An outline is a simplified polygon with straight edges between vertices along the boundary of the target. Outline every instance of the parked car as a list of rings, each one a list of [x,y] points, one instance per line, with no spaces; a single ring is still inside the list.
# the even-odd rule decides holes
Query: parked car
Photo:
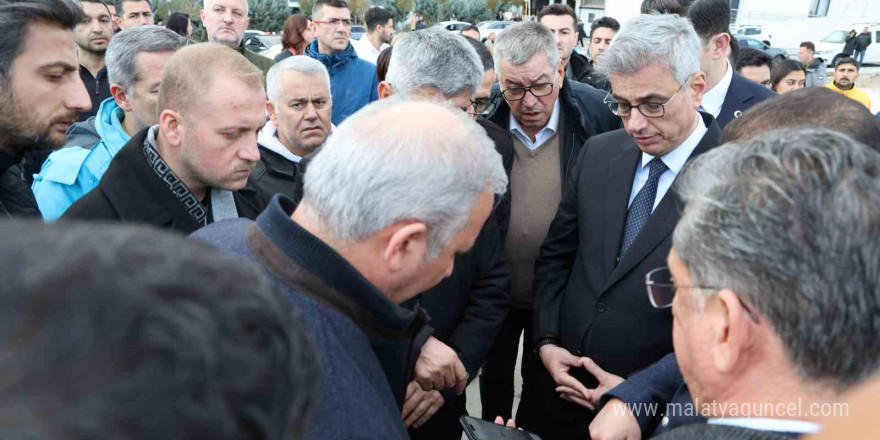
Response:
[[[494,33],[496,37],[507,27],[515,23],[511,21],[487,21],[481,23],[477,26],[480,33],[480,37],[481,41],[485,42],[490,34]]]
[[[246,36],[244,40],[244,47],[248,50],[272,59],[282,50],[281,35],[253,35],[249,37]]]
[[[366,33],[366,29],[364,26],[358,25],[352,25],[351,30],[351,39],[354,40],[360,40],[361,37]]]
[[[470,23],[457,21],[445,21],[443,22],[439,22],[431,26],[430,28],[441,28],[450,31],[458,32],[467,27],[471,25]]]
[[[761,41],[754,38],[744,38],[736,37],[741,48],[747,47],[762,51],[771,57],[775,63],[788,58],[786,51],[782,49],[773,47]]]
[[[842,53],[845,45],[845,40],[851,30],[835,30],[824,37],[815,43],[817,56],[829,61],[829,66],[834,66],[839,58],[845,57]],[[871,39],[871,44],[867,49],[864,59],[864,64],[880,64],[880,36],[880,24],[854,24],[852,28],[858,35],[867,25]]]

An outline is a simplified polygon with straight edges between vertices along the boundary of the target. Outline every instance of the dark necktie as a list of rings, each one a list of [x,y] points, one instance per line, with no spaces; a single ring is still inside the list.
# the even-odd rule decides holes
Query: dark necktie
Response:
[[[634,242],[640,231],[651,215],[657,192],[659,178],[668,168],[660,158],[655,158],[649,162],[649,176],[647,181],[638,193],[631,204],[628,211],[625,224],[624,237],[618,256],[622,258],[628,249]]]

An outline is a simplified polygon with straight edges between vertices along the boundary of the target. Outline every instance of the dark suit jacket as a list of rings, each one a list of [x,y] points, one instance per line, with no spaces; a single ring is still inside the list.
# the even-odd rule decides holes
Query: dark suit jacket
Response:
[[[777,96],[776,93],[764,86],[751,81],[734,71],[732,80],[724,100],[721,111],[718,116],[717,121],[718,125],[722,129],[731,121],[753,106],[769,98]]]
[[[625,377],[653,363],[672,350],[672,320],[669,310],[654,309],[646,296],[644,277],[649,270],[666,265],[666,257],[671,247],[672,233],[679,216],[678,202],[672,190],[667,192],[624,257],[617,263],[617,255],[622,238],[628,202],[637,165],[642,154],[632,138],[623,129],[590,138],[570,173],[557,214],[552,223],[536,264],[535,336],[537,342],[553,342],[579,356],[589,356],[607,371]],[[700,114],[709,129],[690,157],[696,156],[717,146],[721,131],[710,114]],[[598,385],[594,377],[584,374],[580,378],[589,388]]]

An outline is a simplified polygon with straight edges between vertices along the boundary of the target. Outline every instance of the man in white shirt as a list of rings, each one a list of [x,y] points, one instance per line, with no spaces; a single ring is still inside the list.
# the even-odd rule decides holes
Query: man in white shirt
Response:
[[[722,129],[732,120],[754,105],[768,98],[776,96],[776,93],[760,85],[750,81],[736,72],[728,60],[730,49],[730,35],[728,31],[730,20],[730,0],[697,0],[688,9],[687,14],[701,40],[700,57],[700,68],[706,74],[708,89],[703,97],[702,110],[713,115]]]
[[[364,19],[367,29],[367,33],[363,35],[360,39],[352,42],[352,44],[356,51],[359,57],[376,65],[379,54],[384,50],[389,47],[394,30],[393,19],[393,15],[386,9],[379,7],[371,7],[365,14]]]

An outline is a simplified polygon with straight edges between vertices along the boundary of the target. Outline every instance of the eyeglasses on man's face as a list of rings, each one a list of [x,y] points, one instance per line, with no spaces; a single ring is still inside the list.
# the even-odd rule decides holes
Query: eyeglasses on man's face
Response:
[[[497,106],[497,100],[493,100],[488,97],[484,98],[478,98],[470,101],[470,105],[468,108],[468,114],[472,116],[487,116],[492,113]]]
[[[646,275],[645,283],[649,299],[654,308],[662,309],[671,307],[675,296],[676,290],[688,288],[693,289],[720,290],[720,288],[711,286],[676,286],[672,278],[672,273],[668,267],[662,267],[649,271]],[[740,303],[747,312],[752,320],[757,324],[760,320],[759,316],[740,298],[737,296]]]
[[[558,71],[557,71],[552,81],[545,83],[534,84],[530,86],[520,87],[512,87],[501,91],[504,98],[508,101],[518,101],[524,99],[527,92],[532,94],[536,98],[544,97],[551,94],[555,86],[555,82],[558,77]]]
[[[628,103],[619,102],[608,93],[603,101],[615,115],[622,117],[627,117],[631,115],[633,108],[636,108],[643,116],[651,118],[659,118],[665,116],[665,107],[670,104],[689,82],[690,77],[680,85],[678,90],[664,103],[657,103],[647,102],[634,106]]]

